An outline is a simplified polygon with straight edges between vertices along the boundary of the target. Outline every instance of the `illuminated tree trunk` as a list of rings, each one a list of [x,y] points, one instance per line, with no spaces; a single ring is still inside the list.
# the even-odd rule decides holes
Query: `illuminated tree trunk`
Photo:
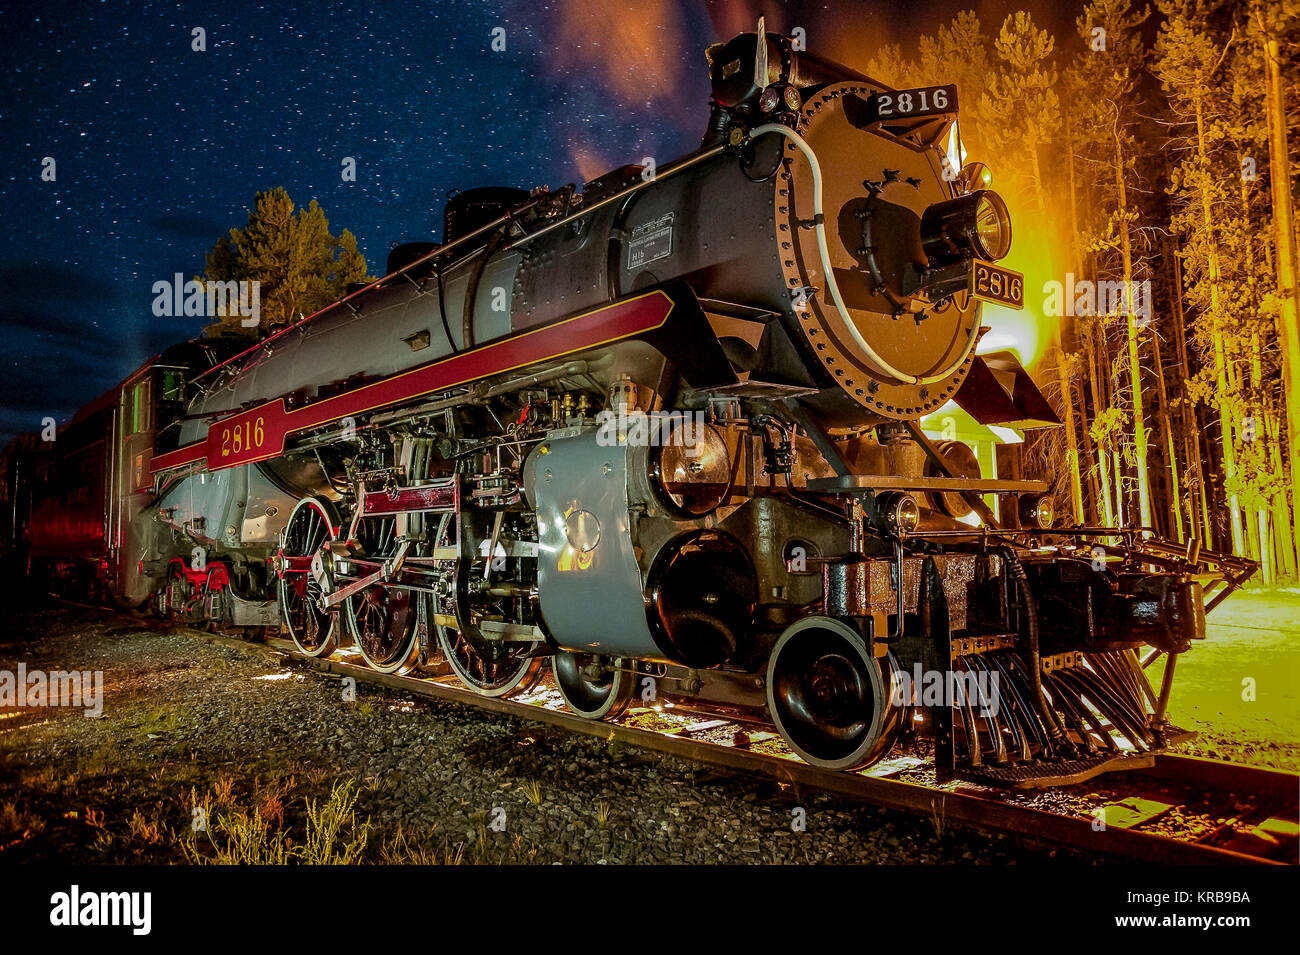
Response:
[[[1097,441],[1096,448],[1104,522],[1105,526],[1113,526],[1115,522],[1111,495],[1110,476],[1107,458],[1106,439]],[[1104,407],[1098,375],[1095,336],[1099,336],[1101,331],[1099,323],[1094,321],[1091,332],[1086,339],[1086,347],[1089,366],[1089,383],[1095,414]]]
[[[1087,519],[1093,523],[1098,521],[1099,502],[1100,498],[1096,470],[1091,463],[1096,458],[1087,419],[1086,400],[1083,381],[1079,379],[1077,401],[1080,409],[1082,449],[1081,460],[1089,462],[1085,472],[1091,509],[1087,513]]]
[[[1260,491],[1261,500],[1257,508],[1257,534],[1265,584],[1272,584],[1280,573],[1290,578],[1294,554],[1285,487],[1285,473],[1279,452],[1279,443],[1285,439],[1264,385],[1263,348],[1260,333],[1257,329],[1251,334],[1250,369],[1250,413],[1254,420],[1252,440],[1263,441],[1267,452],[1261,479],[1270,489],[1278,488],[1266,496]],[[1256,274],[1255,242],[1249,236],[1245,243],[1246,273],[1251,279],[1251,307],[1258,311],[1260,304],[1253,279]],[[1251,221],[1251,182],[1243,175],[1240,183],[1241,219],[1245,225]],[[1267,243],[1264,243],[1265,258],[1271,270],[1273,262]],[[1273,533],[1269,531],[1270,515],[1274,524]]]
[[[1195,407],[1184,385],[1180,406],[1184,428],[1184,447],[1190,449],[1190,466],[1195,469],[1196,480],[1191,490],[1194,494],[1193,507],[1198,501],[1203,534],[1202,541],[1211,549],[1216,545],[1209,507],[1208,484]],[[1175,334],[1179,365],[1183,382],[1191,381],[1191,374],[1187,351],[1185,317],[1183,306],[1181,262],[1176,253],[1173,257],[1174,275],[1174,299],[1176,311]],[[1195,515],[1190,515],[1189,524],[1194,527],[1196,523]]]
[[[1039,217],[1045,219],[1046,215],[1046,203],[1040,169],[1040,164],[1038,152],[1039,144],[1036,139],[1029,139],[1024,145],[1030,158],[1032,174],[1032,184]]]
[[[1236,476],[1235,452],[1233,442],[1233,412],[1229,391],[1229,377],[1226,367],[1222,338],[1215,335],[1215,367],[1219,398],[1218,402],[1225,483],[1229,505],[1233,553],[1241,556],[1245,555],[1241,514],[1238,496],[1234,488]]]
[[[1264,505],[1264,500],[1259,488],[1255,488],[1254,526],[1252,536],[1257,558],[1260,562],[1264,585],[1271,585],[1275,576],[1274,558],[1268,531],[1268,513]],[[1257,332],[1251,335],[1250,400],[1249,413],[1253,420],[1254,441],[1267,441],[1267,433],[1264,427],[1261,399],[1262,391],[1262,371],[1259,336]],[[1253,274],[1253,254],[1247,244],[1248,274]]]
[[[1211,201],[1204,179],[1209,163],[1206,152],[1202,96],[1198,95],[1196,101],[1197,148],[1202,174],[1197,184],[1201,202],[1211,300],[1211,321],[1217,321],[1220,315],[1220,270],[1218,252],[1212,225]],[[1220,429],[1225,478],[1225,483],[1235,478],[1235,459],[1232,441],[1232,422],[1227,391],[1227,377],[1224,366],[1224,354],[1221,336],[1215,334],[1215,369],[1219,392]],[[1241,515],[1236,493],[1228,494],[1233,553],[1243,554]]]
[[[1261,508],[1256,510],[1257,532],[1259,543],[1259,555],[1262,577],[1262,581],[1265,586],[1272,586],[1275,579],[1275,569],[1272,552],[1269,542],[1268,525],[1268,517],[1266,511]]]
[[[1067,454],[1067,464],[1069,468],[1072,509],[1075,523],[1081,525],[1085,523],[1079,451],[1076,438],[1073,393],[1070,378],[1066,348],[1067,342],[1073,339],[1072,318],[1073,308],[1065,308],[1061,321],[1057,369],[1064,419]],[[1066,148],[1071,196],[1071,212],[1072,236],[1077,236],[1077,221],[1074,198],[1074,162],[1073,149],[1068,146],[1070,142],[1067,112]],[[1045,214],[1045,204],[1042,192],[1036,148],[1032,153],[1035,184],[1040,212]],[[1076,272],[1080,271],[1076,258]]]
[[[1285,435],[1270,397],[1264,388],[1263,345],[1258,329],[1251,335],[1251,414],[1255,421],[1255,440],[1263,441],[1267,452],[1261,478],[1271,490],[1258,507],[1257,522],[1264,582],[1271,586],[1279,576],[1292,577],[1294,564],[1294,540],[1287,503],[1285,472],[1280,451]],[[1243,223],[1250,222],[1250,182],[1243,176],[1241,180],[1240,193]],[[1256,276],[1255,243],[1248,239],[1245,247],[1248,276]],[[1252,283],[1252,307],[1258,309],[1260,304]],[[1265,258],[1272,270],[1273,261],[1265,242]]]
[[[1285,448],[1290,470],[1291,495],[1294,512],[1300,516],[1300,321],[1300,290],[1297,286],[1297,270],[1295,228],[1291,191],[1291,168],[1278,36],[1271,27],[1277,22],[1275,5],[1270,3],[1265,11],[1268,22],[1262,23],[1268,120],[1274,239],[1276,247],[1275,265],[1279,306],[1276,325],[1281,355],[1283,392],[1285,396],[1287,428]],[[1292,543],[1300,554],[1300,519],[1292,522]]]
[[[1065,350],[1065,329],[1062,327],[1060,344],[1058,350],[1057,370],[1066,439],[1066,459],[1070,474],[1070,485],[1072,508],[1075,523],[1080,525],[1084,524],[1084,516],[1079,454],[1076,438],[1074,408],[1068,366],[1068,360]]]
[[[1287,504],[1287,496],[1284,490],[1273,497],[1273,518],[1276,545],[1279,557],[1279,573],[1292,581],[1297,578],[1296,553],[1293,548],[1294,529],[1291,522],[1291,514]],[[1275,407],[1270,407],[1265,422],[1269,438],[1270,462],[1275,473],[1281,475],[1285,473],[1282,460],[1282,445],[1285,439],[1280,417]]]
[[[1236,440],[1244,441],[1246,422],[1244,398],[1247,392],[1238,360],[1226,362],[1227,386],[1231,394],[1239,397],[1232,406],[1233,410],[1231,417],[1236,431]],[[1245,547],[1244,556],[1257,560],[1260,556],[1257,519],[1254,510],[1242,505],[1238,494],[1238,505],[1242,507],[1243,536]],[[1241,472],[1238,468],[1238,478],[1241,483]],[[1234,443],[1234,465],[1236,446]]]
[[[1250,413],[1254,421],[1255,440],[1265,442],[1265,448],[1270,442],[1270,430],[1263,402],[1263,374],[1260,336],[1256,331],[1251,338],[1251,365],[1250,369],[1252,405]],[[1258,559],[1260,559],[1264,585],[1269,586],[1275,582],[1278,569],[1277,548],[1269,529],[1269,510],[1265,505],[1268,501],[1258,489],[1256,493],[1258,502],[1255,515],[1255,534],[1258,544]],[[1253,274],[1253,254],[1248,245],[1248,261],[1250,265],[1250,274]]]
[[[1115,134],[1115,170],[1120,238],[1125,288],[1128,361],[1132,393],[1131,398],[1136,476],[1138,488],[1138,518],[1140,526],[1151,526],[1151,517],[1147,463],[1147,438],[1141,380],[1139,330],[1134,312],[1133,272],[1125,177],[1124,173],[1125,163],[1118,127]]]
[[[1159,404],[1158,419],[1161,423],[1170,481],[1170,508],[1173,528],[1178,542],[1184,541],[1180,484],[1176,454],[1171,410],[1169,406],[1158,335],[1152,335],[1152,340],[1157,378]]]
[[[1115,476],[1116,490],[1116,519],[1119,526],[1126,524],[1123,485],[1123,474],[1121,454],[1118,449],[1113,449],[1111,453],[1112,467]]]

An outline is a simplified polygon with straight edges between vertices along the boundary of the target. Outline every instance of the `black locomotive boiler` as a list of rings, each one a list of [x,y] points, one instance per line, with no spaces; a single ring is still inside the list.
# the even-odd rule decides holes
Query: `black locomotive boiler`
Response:
[[[823,768],[854,769],[878,760],[899,740],[917,741],[941,771],[1014,786],[1047,786],[1146,761],[1179,735],[1165,719],[1175,659],[1205,634],[1205,612],[1251,570],[1227,558],[1175,546],[1134,528],[1055,528],[1043,483],[981,479],[961,446],[933,444],[917,421],[952,400],[984,424],[1051,425],[1051,410],[1013,360],[977,355],[982,299],[1019,303],[1021,277],[996,265],[1012,241],[1006,207],[973,167],[953,169],[944,150],[958,109],[954,87],[895,91],[761,30],[709,48],[713,99],[700,149],[656,170],[633,165],[563,190],[468,189],[448,201],[442,242],[396,246],[384,277],[235,357],[185,366],[182,401],[157,411],[153,445],[135,456],[147,476],[113,511],[131,530],[104,536],[114,595],[193,622],[283,627],[303,653],[323,657],[350,643],[378,671],[444,666],[476,693],[499,697],[529,689],[548,671],[569,708],[592,719],[612,719],[649,686],[659,698],[692,698],[766,714],[798,756]],[[1158,654],[1170,655],[1157,691],[1143,671]]]

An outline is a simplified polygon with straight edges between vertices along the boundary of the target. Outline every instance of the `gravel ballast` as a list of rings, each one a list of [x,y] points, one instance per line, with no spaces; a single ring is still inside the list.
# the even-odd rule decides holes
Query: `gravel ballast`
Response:
[[[98,610],[57,607],[18,614],[0,645],[0,668],[101,670],[104,675],[103,715],[94,719],[66,707],[0,711],[0,861],[186,861],[182,843],[195,840],[190,818],[208,790],[246,802],[292,833],[309,799],[324,801],[338,781],[355,781],[357,820],[371,821],[363,861],[394,861],[380,850],[396,834],[429,850],[413,861],[714,864],[1007,862],[1048,857],[1052,849],[1022,846],[1010,838],[946,827],[944,820],[875,809],[741,775],[724,774],[676,759],[451,702],[417,699],[362,683],[347,703],[340,678],[281,664],[267,648]],[[795,831],[796,816],[806,817],[806,830]]]
[[[104,673],[103,714],[95,719],[69,707],[0,708],[0,861],[121,862],[264,861],[266,856],[222,853],[248,837],[248,827],[210,833],[194,820],[229,811],[252,825],[258,846],[280,833],[294,859],[308,841],[308,805],[323,806],[343,783],[356,803],[341,824],[339,861],[646,864],[897,863],[1015,863],[1079,857],[1026,839],[953,827],[940,817],[883,810],[689,762],[452,702],[417,698],[363,683],[348,695],[340,678],[284,662],[268,647],[96,609],[56,606],[17,613],[0,642],[0,670],[84,670]]]

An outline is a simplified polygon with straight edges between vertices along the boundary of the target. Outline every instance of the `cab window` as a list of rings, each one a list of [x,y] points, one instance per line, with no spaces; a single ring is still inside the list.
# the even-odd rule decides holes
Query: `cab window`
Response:
[[[150,417],[149,382],[147,378],[134,385],[131,391],[131,434],[137,434],[148,430],[150,426]]]

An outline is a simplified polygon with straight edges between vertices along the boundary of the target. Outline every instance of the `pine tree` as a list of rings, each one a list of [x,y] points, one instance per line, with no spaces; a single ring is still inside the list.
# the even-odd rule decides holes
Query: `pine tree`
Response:
[[[1275,330],[1260,297],[1268,281],[1267,198],[1253,167],[1267,149],[1262,103],[1264,95],[1259,47],[1241,39],[1249,26],[1232,3],[1218,7],[1191,0],[1163,0],[1166,19],[1157,42],[1155,72],[1165,88],[1179,131],[1172,145],[1186,155],[1171,177],[1170,191],[1176,203],[1170,227],[1181,239],[1192,343],[1203,359],[1202,370],[1190,383],[1189,395],[1218,411],[1223,493],[1227,499],[1232,551],[1262,560],[1266,581],[1294,566],[1291,526],[1283,495],[1277,396],[1269,395],[1277,371],[1263,356],[1274,351]]]
[[[1078,31],[1090,52],[1075,61],[1088,90],[1079,127],[1091,148],[1091,157],[1101,174],[1097,184],[1106,190],[1110,213],[1104,234],[1094,242],[1095,250],[1118,260],[1109,267],[1122,279],[1126,299],[1113,319],[1124,321],[1132,448],[1124,456],[1135,472],[1139,526],[1153,526],[1148,469],[1148,440],[1141,364],[1143,321],[1135,312],[1134,289],[1143,264],[1135,256],[1133,229],[1138,217],[1137,207],[1131,196],[1134,159],[1138,151],[1131,126],[1141,107],[1136,85],[1146,57],[1140,30],[1148,15],[1147,8],[1135,12],[1128,0],[1093,0],[1077,21]],[[1122,492],[1115,503],[1122,505]]]
[[[315,200],[295,213],[295,205],[285,189],[279,188],[258,193],[246,225],[219,239],[206,259],[205,281],[259,281],[262,323],[257,329],[242,327],[240,314],[222,316],[204,331],[210,337],[225,335],[263,336],[339,300],[350,283],[374,280],[367,276],[365,259],[358,251],[355,236],[345,229],[337,238],[329,232],[329,221]]]
[[[991,148],[1027,160],[1028,167],[1017,167],[1016,176],[1028,193],[1041,217],[1046,215],[1047,205],[1042,175],[1040,150],[1055,137],[1060,124],[1060,103],[1055,87],[1058,73],[1050,66],[1055,42],[1048,31],[1036,28],[1029,13],[1021,11],[1007,17],[994,44],[998,65],[979,101],[981,129]]]
[[[899,89],[913,87],[918,81],[918,68],[916,62],[906,58],[898,44],[883,44],[867,63],[865,70],[866,75],[892,88]]]
[[[1281,478],[1281,457],[1285,457],[1290,468],[1290,487],[1294,514],[1286,550],[1293,544],[1300,558],[1300,257],[1298,253],[1292,184],[1296,166],[1287,132],[1288,93],[1294,103],[1296,46],[1300,44],[1300,4],[1294,0],[1267,0],[1252,5],[1250,21],[1255,46],[1263,53],[1272,213],[1275,284],[1265,300],[1265,308],[1273,315],[1280,353],[1281,386],[1285,397],[1286,431],[1279,430],[1279,440],[1285,444],[1285,454],[1278,454],[1277,471]]]
[[[938,85],[955,84],[958,93],[960,133],[969,151],[976,156],[987,156],[987,144],[976,114],[976,108],[991,71],[990,42],[975,11],[960,11],[949,24],[940,26],[933,37],[921,36],[918,43],[919,55],[918,79],[920,83]]]

